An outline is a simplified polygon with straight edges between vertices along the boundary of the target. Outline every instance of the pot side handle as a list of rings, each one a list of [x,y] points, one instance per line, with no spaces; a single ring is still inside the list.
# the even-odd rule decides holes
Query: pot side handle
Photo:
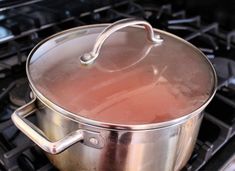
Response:
[[[52,154],[57,154],[63,151],[72,145],[84,139],[84,134],[83,130],[78,130],[71,133],[67,135],[63,138],[55,142],[52,142],[48,140],[42,131],[30,122],[24,118],[34,113],[37,109],[35,103],[36,99],[35,97],[32,101],[16,110],[12,115],[11,117],[13,121],[17,128],[23,132],[26,135],[35,143],[45,151]]]
[[[155,36],[152,26],[147,21],[135,19],[133,18],[127,18],[115,22],[103,30],[99,35],[96,40],[92,50],[90,52],[86,53],[80,57],[80,62],[85,65],[93,63],[98,56],[99,56],[100,50],[103,44],[108,37],[117,31],[121,29],[129,26],[138,25],[143,25],[145,28],[147,35],[148,40],[152,42],[154,44],[161,44],[163,40],[163,39],[160,38],[160,35],[156,34]]]

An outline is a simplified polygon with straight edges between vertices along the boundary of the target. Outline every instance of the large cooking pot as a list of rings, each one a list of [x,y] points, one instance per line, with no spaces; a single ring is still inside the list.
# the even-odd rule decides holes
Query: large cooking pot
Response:
[[[202,111],[212,99],[216,90],[216,76],[212,65],[202,53],[192,45],[178,37],[166,32],[152,28],[146,21],[130,19],[125,19],[112,24],[99,24],[79,27],[64,31],[50,37],[38,44],[29,55],[26,68],[29,81],[33,94],[32,101],[18,109],[12,115],[12,119],[16,126],[33,141],[44,150],[51,161],[59,170],[72,171],[165,171],[180,170],[186,163],[190,156],[193,149],[203,115]],[[38,124],[36,126],[24,118],[36,112]]]

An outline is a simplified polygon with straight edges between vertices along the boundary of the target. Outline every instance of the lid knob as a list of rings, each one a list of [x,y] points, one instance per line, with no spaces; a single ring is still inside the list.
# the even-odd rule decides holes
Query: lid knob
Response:
[[[120,20],[112,24],[102,31],[96,40],[96,41],[91,52],[86,53],[80,57],[80,62],[83,64],[90,64],[95,61],[95,60],[98,56],[101,48],[105,40],[113,33],[123,28],[134,25],[142,25],[145,27],[147,34],[147,38],[152,42],[155,44],[161,44],[163,40],[163,39],[160,38],[160,35],[154,35],[154,32],[152,26],[147,22],[143,20],[139,20],[131,18],[127,18],[127,19]]]

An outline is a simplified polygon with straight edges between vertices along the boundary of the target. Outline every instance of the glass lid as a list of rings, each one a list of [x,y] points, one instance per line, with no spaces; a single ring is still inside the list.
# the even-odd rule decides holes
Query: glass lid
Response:
[[[31,54],[27,63],[27,72],[33,91],[37,94],[39,94],[55,105],[78,116],[105,123],[131,125],[158,123],[172,120],[189,114],[201,107],[205,104],[215,91],[215,74],[212,67],[204,55],[189,43],[169,33],[155,29],[153,30],[147,22],[139,20],[125,19],[111,25],[107,24],[95,25],[80,27],[60,33],[51,37],[36,47]]]

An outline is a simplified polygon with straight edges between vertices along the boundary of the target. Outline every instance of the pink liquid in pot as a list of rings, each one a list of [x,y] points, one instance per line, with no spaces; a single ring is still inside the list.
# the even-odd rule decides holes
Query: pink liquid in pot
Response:
[[[213,75],[209,66],[197,51],[192,50],[191,46],[186,46],[184,42],[180,42],[177,40],[171,40],[171,37],[166,36],[163,41],[167,43],[159,47],[152,48],[148,53],[148,49],[152,45],[147,42],[139,41],[134,44],[130,45],[131,39],[120,38],[120,40],[127,40],[127,43],[113,44],[107,41],[107,46],[102,46],[102,51],[99,58],[90,66],[85,67],[80,65],[78,56],[74,49],[67,49],[73,47],[70,45],[65,48],[61,48],[61,52],[56,51],[51,55],[55,58],[48,57],[47,61],[43,60],[38,60],[36,65],[31,68],[36,68],[39,64],[44,68],[48,63],[47,70],[42,70],[41,75],[35,74],[35,80],[38,84],[38,89],[43,95],[56,104],[69,111],[77,115],[98,121],[119,124],[144,124],[168,121],[189,114],[197,109],[207,101],[214,85],[213,79]],[[138,63],[131,65],[143,57],[147,51],[149,56],[145,58]],[[65,51],[73,57],[66,57],[69,55],[64,55]],[[144,32],[141,40],[145,40],[145,36]],[[132,67],[123,70],[126,66]],[[117,42],[118,37],[114,37]],[[94,41],[93,37],[90,41]]]
[[[168,72],[163,70],[155,75],[153,74],[153,70],[151,67],[141,68],[141,69],[128,72],[124,71],[114,73],[110,76],[99,74],[99,76],[93,75],[86,76],[86,81],[83,85],[81,75],[77,74],[71,74],[63,77],[63,80],[57,80],[58,82],[53,85],[53,92],[48,92],[52,97],[54,93],[61,96],[55,96],[54,101],[58,104],[63,104],[62,107],[78,115],[95,120],[105,122],[123,124],[141,124],[161,122],[171,120],[192,112],[194,109],[199,107],[204,101],[206,95],[201,95],[200,90],[193,92],[180,84],[175,83],[170,80],[165,79],[164,76]]]

